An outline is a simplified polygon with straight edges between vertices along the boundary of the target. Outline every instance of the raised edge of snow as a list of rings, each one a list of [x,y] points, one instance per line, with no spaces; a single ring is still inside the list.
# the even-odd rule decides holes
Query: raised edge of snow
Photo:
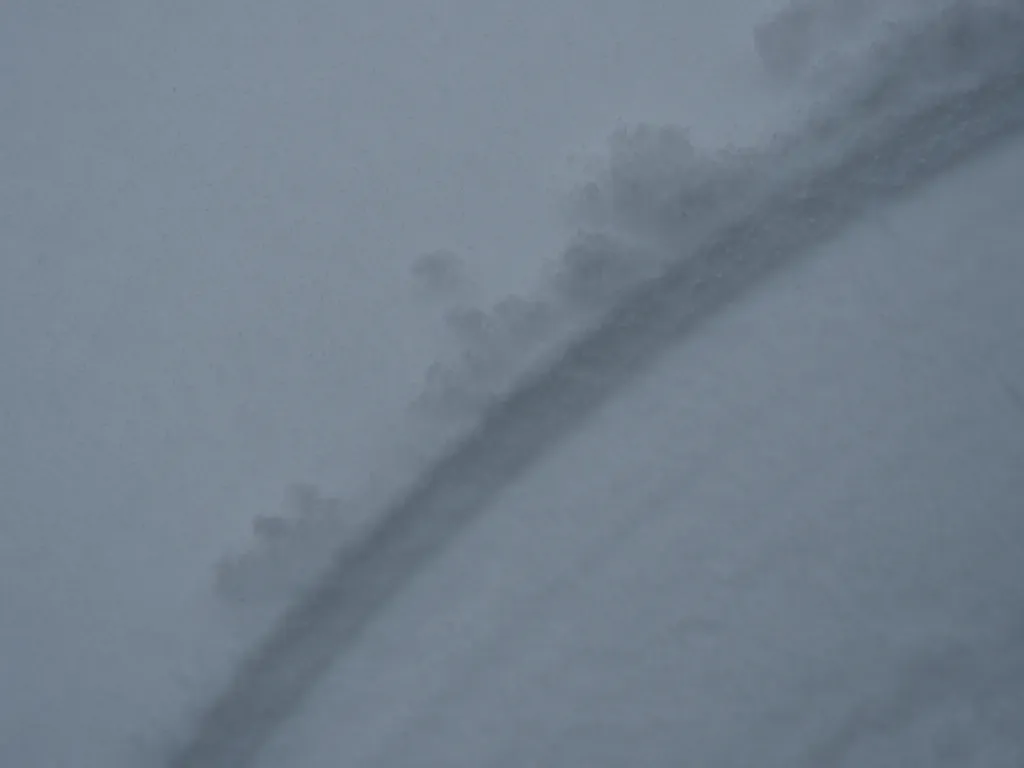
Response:
[[[228,687],[199,718],[190,737],[165,764],[173,768],[247,765],[274,731],[295,712],[310,689],[381,608],[482,511],[488,501],[519,476],[623,386],[655,362],[660,354],[761,278],[836,234],[868,209],[918,188],[934,177],[1024,129],[1024,65],[1015,59],[1013,65],[973,86],[921,104],[863,134],[846,151],[780,183],[747,212],[719,228],[712,237],[660,277],[635,288],[594,329],[568,347],[557,362],[528,379],[488,411],[477,427],[424,472],[417,482],[383,512],[380,523],[337,556],[325,576],[296,603],[240,665]]]

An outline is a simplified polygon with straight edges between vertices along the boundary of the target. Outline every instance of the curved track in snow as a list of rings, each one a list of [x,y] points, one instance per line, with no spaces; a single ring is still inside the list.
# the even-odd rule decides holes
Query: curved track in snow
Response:
[[[761,199],[759,204],[726,224],[662,277],[630,292],[597,328],[570,346],[556,363],[533,376],[487,413],[475,430],[434,463],[404,495],[383,512],[379,524],[338,557],[318,584],[300,599],[241,664],[227,688],[200,717],[189,740],[165,763],[171,768],[249,765],[268,738],[298,709],[311,688],[381,608],[486,507],[487,503],[672,345],[699,328],[704,320],[764,277],[830,238],[870,209],[919,188],[928,181],[1024,129],[1024,64],[1015,66],[976,85],[922,105],[919,109],[880,122],[840,153],[825,156],[812,173],[798,174]]]

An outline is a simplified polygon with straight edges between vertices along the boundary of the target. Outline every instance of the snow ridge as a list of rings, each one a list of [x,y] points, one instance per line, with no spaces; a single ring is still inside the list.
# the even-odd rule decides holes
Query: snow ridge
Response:
[[[227,689],[198,720],[192,734],[165,764],[174,768],[249,764],[272,733],[297,710],[306,694],[385,603],[479,514],[487,502],[630,380],[654,363],[662,353],[763,277],[831,237],[869,209],[914,190],[945,171],[1024,129],[1024,53],[998,57],[987,54],[971,79],[958,77],[945,87],[908,88],[905,70],[891,68],[850,99],[854,107],[812,124],[806,135],[781,143],[756,164],[759,184],[740,204],[730,208],[658,274],[630,285],[597,325],[569,344],[556,361],[521,380],[504,398],[486,405],[476,426],[431,465],[380,517],[380,522],[335,557],[327,572],[285,615],[240,666]],[[929,31],[915,42],[926,47],[945,35],[949,27]],[[1019,12],[1009,14],[1012,37],[1024,28]]]

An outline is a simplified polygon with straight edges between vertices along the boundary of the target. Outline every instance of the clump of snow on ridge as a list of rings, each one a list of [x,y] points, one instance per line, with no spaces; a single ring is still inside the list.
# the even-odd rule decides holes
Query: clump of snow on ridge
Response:
[[[287,488],[279,513],[256,516],[252,522],[253,544],[251,549],[239,555],[222,559],[217,568],[216,581],[219,593],[237,603],[272,603],[289,597],[315,577],[333,554],[339,542],[349,534],[352,523],[349,506],[339,498],[323,496],[315,486],[305,483],[296,483]]]
[[[979,44],[996,56],[1020,46],[1008,32],[1018,26],[1021,5],[1013,0],[791,0],[780,10],[767,17],[754,28],[753,44],[765,70],[777,82],[805,87],[815,98],[828,101],[844,90],[860,88],[888,74],[927,80],[938,75],[946,78],[959,72],[969,75],[984,67],[984,57]]]
[[[782,9],[763,20],[754,30],[754,42],[756,50],[767,72],[780,80],[798,80],[816,75],[816,71],[853,53],[871,37],[879,23],[901,13],[905,13],[915,4],[914,0],[791,0]]]

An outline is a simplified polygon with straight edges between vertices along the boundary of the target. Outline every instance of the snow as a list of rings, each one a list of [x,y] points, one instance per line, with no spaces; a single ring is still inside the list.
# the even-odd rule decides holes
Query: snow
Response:
[[[1018,143],[946,178],[912,201],[889,208],[776,279],[683,345],[502,496],[353,643],[304,713],[267,752],[260,765],[374,765],[713,765],[1018,765],[1024,756],[1024,655],[1021,651],[1024,425],[1018,389],[1024,379],[1018,214],[1024,190],[1024,145]]]
[[[161,764],[229,683],[237,662],[340,541],[374,520],[431,463],[517,395],[525,371],[541,371],[623,296],[770,193],[855,140],[825,107],[818,146],[778,165],[792,147],[765,137],[802,120],[803,93],[769,85],[758,68],[750,30],[777,3],[714,2],[703,15],[675,4],[526,3],[504,12],[453,0],[414,6],[208,3],[167,9],[109,1],[85,11],[9,2],[0,13],[0,139],[0,350],[6,369],[0,384],[0,689],[0,762],[28,766]],[[1020,150],[1007,151],[897,207],[871,211],[864,225],[721,314],[520,476],[467,533],[366,627],[310,701],[267,748],[265,764],[337,764],[666,763],[682,754],[698,762],[745,764],[744,739],[767,745],[769,762],[923,761],[933,741],[955,762],[1019,761],[1020,668],[1014,633],[1021,370],[1015,355]],[[876,59],[908,113],[930,99],[921,70],[884,51]],[[256,563],[244,605],[226,598],[215,577],[232,560]],[[671,197],[686,191],[697,230],[671,222]],[[922,65],[944,87],[954,61],[943,55]],[[286,543],[276,571],[251,548]],[[611,132],[610,151],[592,149]]]

